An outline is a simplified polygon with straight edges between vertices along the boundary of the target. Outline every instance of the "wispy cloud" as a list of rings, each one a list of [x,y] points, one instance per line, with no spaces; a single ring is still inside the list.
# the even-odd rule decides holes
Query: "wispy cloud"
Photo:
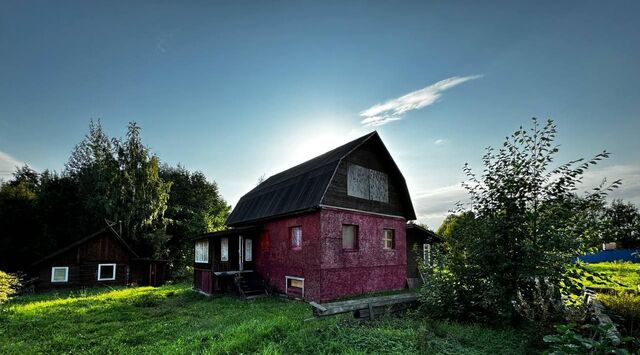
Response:
[[[10,177],[17,167],[24,165],[24,162],[22,162],[8,154],[0,151],[0,178],[6,178]]]
[[[361,112],[360,116],[364,118],[360,122],[366,126],[378,126],[402,119],[403,115],[408,111],[419,109],[432,105],[439,99],[444,91],[468,81],[482,77],[482,75],[472,75],[474,76],[454,77],[445,79],[430,85],[424,88],[390,100],[384,103],[377,104]]]
[[[447,143],[447,140],[443,139],[436,139],[434,142],[435,145],[442,145]]]

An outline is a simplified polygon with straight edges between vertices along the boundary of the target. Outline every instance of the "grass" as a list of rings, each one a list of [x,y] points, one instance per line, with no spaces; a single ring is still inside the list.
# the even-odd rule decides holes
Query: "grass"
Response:
[[[209,298],[191,291],[189,285],[179,284],[160,287],[123,288],[114,290],[94,289],[84,292],[40,294],[15,298],[0,307],[0,354],[213,354],[246,353],[281,354],[286,353],[386,353],[499,354],[525,353],[528,349],[525,336],[513,330],[494,330],[481,326],[422,320],[418,316],[391,317],[361,324],[344,315],[307,321],[311,316],[310,306],[302,302],[273,298],[245,301],[231,297]]]
[[[584,264],[585,268],[591,275],[583,275],[582,279],[586,286],[596,290],[601,289],[609,289],[617,291],[632,290],[636,290],[640,282],[640,264],[628,262],[605,262],[601,263]]]

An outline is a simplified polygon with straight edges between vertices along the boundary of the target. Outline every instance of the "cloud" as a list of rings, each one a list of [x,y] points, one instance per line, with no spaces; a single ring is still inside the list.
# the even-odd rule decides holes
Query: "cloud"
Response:
[[[402,119],[403,115],[408,111],[419,109],[432,105],[439,99],[444,91],[468,81],[482,77],[482,75],[472,75],[474,76],[454,77],[448,78],[435,83],[424,88],[386,102],[377,104],[361,112],[360,116],[364,118],[360,122],[366,126],[378,126]]]
[[[0,178],[6,178],[10,177],[17,167],[24,165],[24,162],[20,161],[8,154],[0,151]]]
[[[467,190],[463,188],[461,184],[456,184],[433,189],[426,189],[419,191],[412,191],[413,201],[419,223],[426,223],[430,228],[437,229],[444,219],[455,206],[457,202],[465,203],[469,202]],[[588,191],[599,185],[606,178],[609,183],[622,178],[622,183],[621,187],[615,190],[608,195],[608,200],[619,199],[631,202],[640,207],[640,164],[623,164],[604,167],[593,167],[586,171],[584,175],[583,182],[579,187],[579,191]]]
[[[435,145],[442,145],[447,143],[447,140],[443,139],[436,139],[434,142]]]
[[[167,32],[169,33],[164,33],[157,36],[156,39],[156,50],[163,54],[167,52],[169,48],[169,45],[173,38],[173,33],[171,32]]]

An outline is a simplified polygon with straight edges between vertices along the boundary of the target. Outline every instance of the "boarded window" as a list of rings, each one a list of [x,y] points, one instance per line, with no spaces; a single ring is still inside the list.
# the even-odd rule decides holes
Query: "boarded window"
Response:
[[[342,225],[342,246],[344,250],[357,250],[357,242],[358,226],[354,225]]]
[[[116,264],[99,264],[98,267],[98,275],[97,277],[98,281],[102,281],[115,280],[116,276]]]
[[[386,249],[390,250],[395,249],[395,231],[392,229],[384,229],[383,232],[383,241],[384,249]]]
[[[369,170],[369,181],[370,199],[376,201],[388,203],[388,179],[387,174],[379,171],[373,170]]]
[[[350,196],[388,203],[389,199],[388,184],[388,175],[382,172],[353,164],[348,165],[347,182],[347,194]]]
[[[221,246],[220,251],[220,260],[223,261],[228,261],[229,259],[229,243],[228,238],[221,238],[220,242]]]
[[[290,230],[290,239],[291,249],[301,249],[302,247],[302,230],[300,226],[295,226],[297,227],[291,227]]]
[[[197,241],[195,244],[195,262],[200,263],[208,263],[209,261],[209,244],[208,240],[203,240],[201,241]]]
[[[350,196],[366,199],[370,199],[369,190],[370,186],[369,181],[369,169],[355,164],[350,164],[348,167],[347,194]]]
[[[68,282],[68,274],[69,268],[67,267],[52,267],[51,280],[51,282]]]
[[[249,261],[248,262],[252,261],[252,239],[246,239],[244,240],[245,248],[244,254],[245,256],[245,261]]]

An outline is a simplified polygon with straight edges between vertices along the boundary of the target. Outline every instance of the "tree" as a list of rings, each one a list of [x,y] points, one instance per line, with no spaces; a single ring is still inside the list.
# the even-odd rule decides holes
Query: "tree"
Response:
[[[166,216],[168,221],[167,233],[170,237],[166,246],[166,256],[170,262],[174,277],[185,277],[190,271],[193,259],[193,248],[192,237],[199,234],[223,229],[231,207],[221,197],[216,183],[208,181],[202,172],[191,173],[181,166],[175,167],[165,166],[160,169],[160,175],[164,180],[172,183]]]
[[[554,143],[557,128],[550,119],[543,127],[533,118],[533,127],[528,130],[521,128],[508,137],[500,149],[488,148],[482,159],[484,168],[480,177],[465,163],[464,171],[469,178],[463,185],[469,193],[471,202],[468,208],[459,207],[459,215],[449,220],[443,232],[450,234],[445,240],[446,253],[438,269],[432,271],[434,280],[425,285],[425,298],[429,307],[436,308],[446,303],[453,317],[512,323],[522,320],[519,304],[533,304],[537,302],[545,307],[560,303],[560,285],[565,278],[566,267],[574,257],[590,247],[593,230],[597,228],[591,206],[600,205],[607,192],[617,187],[620,182],[599,186],[582,198],[575,195],[584,171],[610,155],[605,150],[588,161],[580,159],[551,168],[559,148]],[[544,300],[534,300],[541,295],[545,296]]]
[[[617,199],[610,204],[612,205],[605,210],[606,226],[603,238],[603,242],[619,242],[623,247],[630,248],[635,248],[640,246],[640,213],[635,205],[630,202],[625,203],[621,200]]]

